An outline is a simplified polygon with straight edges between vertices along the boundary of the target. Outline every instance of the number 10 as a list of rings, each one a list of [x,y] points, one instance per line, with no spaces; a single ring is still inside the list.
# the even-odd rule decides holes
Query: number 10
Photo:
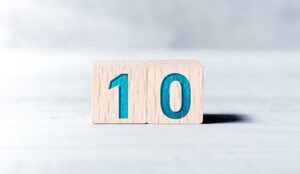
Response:
[[[190,109],[191,103],[191,89],[190,84],[188,80],[184,75],[176,73],[172,73],[174,74],[170,74],[166,77],[164,79],[161,86],[161,107],[163,112],[168,118],[175,119],[180,119],[186,116],[188,113]],[[109,89],[119,86],[119,118],[122,119],[128,119],[128,74],[121,74],[115,78],[110,82]],[[172,111],[172,110],[170,106],[170,87],[172,83],[172,82],[176,81],[180,83],[181,87],[182,98],[181,99],[182,102],[180,110],[176,112]]]

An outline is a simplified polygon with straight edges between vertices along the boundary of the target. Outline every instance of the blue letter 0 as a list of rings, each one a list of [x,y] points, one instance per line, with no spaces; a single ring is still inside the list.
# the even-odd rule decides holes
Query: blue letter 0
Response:
[[[128,117],[128,74],[121,74],[110,82],[109,89],[113,88],[113,87],[117,86],[121,87],[119,89],[119,118],[122,119],[127,119]]]
[[[175,73],[171,74],[169,74],[163,81],[161,87],[161,107],[164,114],[168,117],[172,119],[180,119],[186,116],[188,113],[190,109],[191,101],[191,91],[190,84],[187,78],[181,74]],[[182,103],[181,107],[179,111],[175,112],[172,111],[170,105],[170,86],[173,81],[177,81],[181,84],[182,94],[182,100],[181,98]]]

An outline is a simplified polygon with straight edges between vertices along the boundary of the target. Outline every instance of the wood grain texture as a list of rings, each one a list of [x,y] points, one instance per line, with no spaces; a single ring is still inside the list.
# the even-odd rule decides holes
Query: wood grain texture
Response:
[[[146,123],[146,68],[144,63],[139,61],[135,62],[117,61],[95,61],[92,65],[92,113],[93,123]],[[121,74],[125,74],[124,73],[128,74],[128,119],[119,119],[119,87],[115,88],[109,89],[109,85],[112,80]]]
[[[203,66],[199,62],[191,60],[186,60],[182,61],[176,60],[170,60],[166,61],[146,61],[148,82],[147,95],[147,123],[202,123],[203,119]],[[187,115],[180,119],[171,119],[166,116],[163,112],[161,108],[161,85],[164,78],[168,75],[173,73],[179,73],[185,76],[189,80],[191,87],[191,104],[190,109]],[[170,106],[174,111],[178,111],[182,103],[181,98],[181,85],[175,82],[171,84],[170,93]]]

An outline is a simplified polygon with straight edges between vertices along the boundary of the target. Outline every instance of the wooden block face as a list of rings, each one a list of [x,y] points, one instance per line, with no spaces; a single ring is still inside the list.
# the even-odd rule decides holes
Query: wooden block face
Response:
[[[145,64],[142,62],[98,61],[95,61],[92,65],[92,111],[93,123],[146,123],[146,83],[147,74]]]
[[[147,108],[147,123],[202,123],[203,119],[203,78],[204,74],[203,67],[199,62],[191,60],[187,61],[146,61],[147,71]]]

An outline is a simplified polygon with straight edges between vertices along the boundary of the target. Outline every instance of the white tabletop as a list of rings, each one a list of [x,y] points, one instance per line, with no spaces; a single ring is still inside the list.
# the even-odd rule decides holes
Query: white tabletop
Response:
[[[294,51],[175,51],[104,52],[40,51],[0,50],[0,173],[48,174],[59,173],[78,173],[98,174],[102,172],[121,173],[214,173],[281,173],[300,173],[300,52]],[[197,58],[205,66],[205,107],[204,124],[196,125],[106,124],[95,125],[91,123],[90,108],[90,64],[93,59],[160,59]]]

